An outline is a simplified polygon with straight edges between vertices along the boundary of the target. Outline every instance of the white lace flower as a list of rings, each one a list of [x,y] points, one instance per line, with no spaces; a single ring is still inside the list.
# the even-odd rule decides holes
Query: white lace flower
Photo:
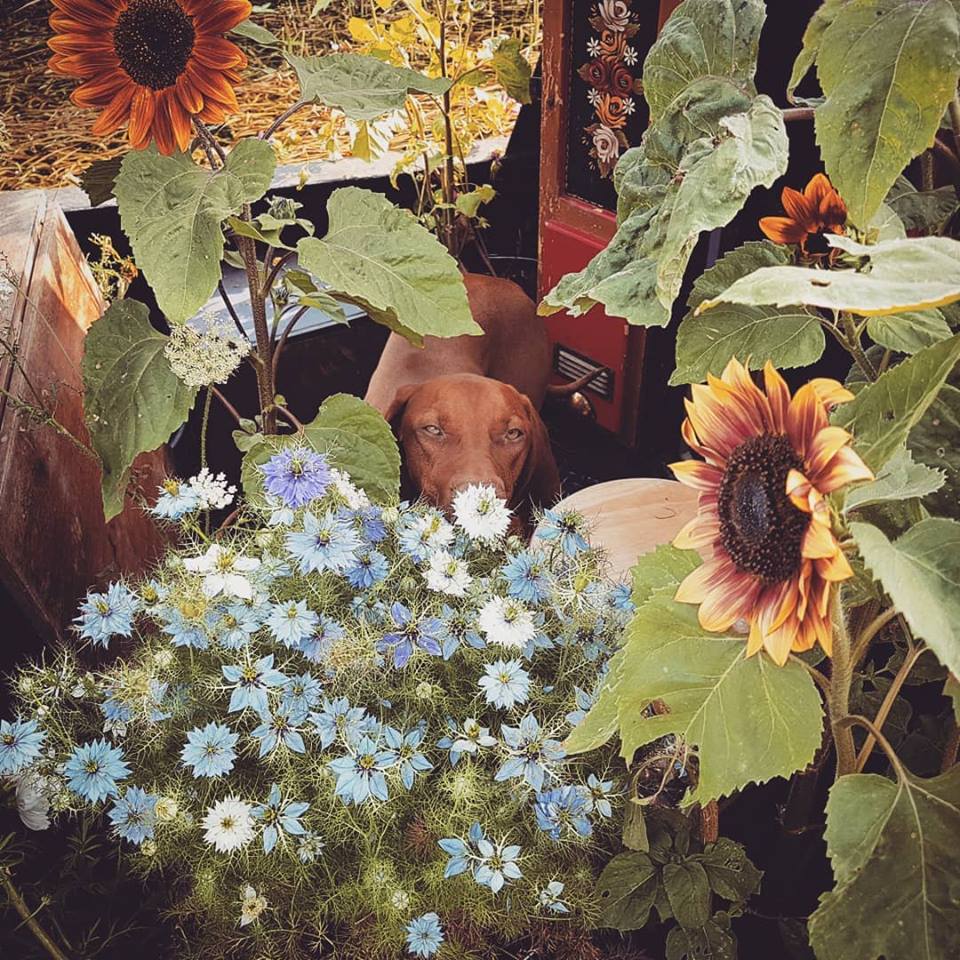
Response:
[[[432,590],[458,597],[463,597],[472,580],[466,561],[455,557],[445,550],[438,550],[431,554],[428,560],[428,566],[424,573],[427,584]]]
[[[506,505],[506,501],[499,497],[492,486],[472,484],[455,495],[453,502],[453,506],[457,522],[471,538],[492,542],[497,540],[505,534],[510,524],[511,514]]]
[[[357,510],[370,506],[370,501],[366,493],[353,484],[346,473],[333,467],[330,472],[335,488],[344,499],[350,509]]]
[[[251,583],[244,574],[257,570],[261,564],[259,559],[244,556],[214,543],[201,557],[184,558],[184,566],[192,572],[204,574],[203,591],[207,597],[214,597],[220,594],[248,600],[252,598],[253,590]]]
[[[229,321],[217,320],[215,313],[201,313],[192,326],[182,322],[172,324],[169,340],[163,350],[175,375],[184,383],[190,386],[203,386],[226,382],[242,361],[249,348]]]
[[[198,501],[198,510],[223,509],[232,503],[237,489],[235,485],[228,484],[224,472],[212,475],[205,466],[199,473],[187,481],[187,485]]]
[[[245,926],[257,920],[266,909],[268,905],[266,898],[258,893],[254,887],[248,884],[242,889],[241,900],[240,927]]]
[[[494,597],[487,601],[479,613],[478,622],[488,641],[509,648],[521,648],[537,634],[531,611],[520,602],[510,598]]]
[[[250,805],[233,797],[227,797],[209,808],[202,824],[205,831],[205,840],[219,852],[231,852],[244,846],[252,840],[254,835],[254,823],[250,810]]]

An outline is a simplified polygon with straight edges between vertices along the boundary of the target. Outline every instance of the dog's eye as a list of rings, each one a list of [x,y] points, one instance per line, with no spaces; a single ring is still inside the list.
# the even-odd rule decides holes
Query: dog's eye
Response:
[[[514,441],[520,440],[524,436],[524,432],[519,428],[511,428],[506,432],[505,436],[507,440]]]
[[[435,437],[439,437],[443,435],[443,431],[439,426],[432,424],[427,424],[420,428],[429,435]]]

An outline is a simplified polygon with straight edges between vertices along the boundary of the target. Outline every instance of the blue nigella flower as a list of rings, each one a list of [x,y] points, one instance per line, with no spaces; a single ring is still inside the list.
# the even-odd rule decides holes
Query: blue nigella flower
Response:
[[[333,479],[325,456],[303,447],[281,450],[260,467],[264,477],[264,487],[267,493],[277,497],[290,507],[298,508],[322,496]]]
[[[270,654],[254,662],[241,665],[225,665],[221,667],[223,677],[233,686],[227,713],[237,712],[249,707],[259,714],[268,712],[268,688],[282,686],[287,680],[286,676],[273,668],[274,656]]]
[[[132,631],[133,621],[139,606],[138,598],[121,583],[112,583],[104,593],[89,592],[80,607],[80,615],[74,620],[80,626],[80,637],[90,639],[93,643],[106,647],[113,636],[129,637]]]
[[[566,754],[560,742],[556,740],[545,738],[539,723],[533,714],[526,714],[517,727],[503,725],[500,732],[507,746],[509,755],[493,778],[498,782],[520,777],[536,791],[541,791],[549,772],[548,765],[564,758]]]
[[[592,772],[588,777],[586,789],[590,801],[593,807],[601,817],[608,818],[612,816],[612,807],[610,798],[616,793],[616,785],[614,781],[602,781]]]
[[[293,532],[286,535],[285,544],[287,550],[299,563],[300,572],[304,574],[313,571],[329,571],[341,573],[353,565],[360,543],[359,537],[349,520],[337,513],[329,511],[320,518],[309,512],[304,515],[304,528],[302,532]]]
[[[319,701],[323,691],[322,682],[307,672],[298,676],[287,679],[281,690],[281,707],[293,714],[306,715]]]
[[[320,737],[321,748],[328,748],[340,734],[346,743],[357,740],[372,719],[363,707],[352,707],[348,699],[341,697],[331,701],[324,698],[321,712],[310,713],[310,720]]]
[[[478,684],[484,692],[487,703],[499,708],[509,709],[519,704],[525,703],[528,698],[530,687],[529,675],[518,660],[505,661],[499,660],[485,666],[485,671]]]
[[[585,717],[595,702],[595,698],[593,694],[575,685],[574,689],[576,709],[566,714],[565,720],[572,726],[577,726]]]
[[[251,809],[251,814],[255,819],[263,822],[263,848],[265,853],[270,853],[274,848],[281,834],[285,833],[294,836],[303,836],[307,832],[300,822],[300,818],[309,808],[311,804],[304,802],[283,802],[281,798],[280,787],[273,783],[266,803],[254,805]]]
[[[620,583],[613,587],[608,594],[607,601],[611,607],[619,613],[627,614],[631,614],[636,611],[636,606],[632,599],[632,590],[630,585],[624,583]]]
[[[130,773],[130,769],[123,759],[122,750],[118,747],[112,747],[106,740],[96,740],[77,747],[64,766],[64,774],[67,779],[68,788],[90,802],[95,803],[118,793],[117,781],[125,779]]]
[[[293,713],[281,706],[273,714],[267,713],[262,714],[262,723],[251,732],[252,736],[260,741],[259,756],[261,759],[281,744],[297,753],[305,753],[305,744],[297,727],[307,716],[302,713]]]
[[[35,719],[22,720],[18,719],[13,721],[0,720],[0,774],[15,774],[41,756],[42,746],[46,736],[45,732],[40,730]]]
[[[138,846],[142,844],[144,840],[153,838],[156,820],[156,808],[157,798],[138,787],[129,787],[123,797],[116,800],[108,815],[118,836]]]
[[[432,911],[410,921],[406,927],[408,953],[413,956],[424,958],[433,957],[444,941],[444,937],[438,915]]]
[[[295,517],[294,510],[281,499],[270,494],[266,494],[265,499],[267,507],[270,511],[270,515],[267,519],[267,525],[271,527],[278,526],[289,526],[293,524]]]
[[[553,648],[555,644],[544,631],[545,617],[542,612],[536,612],[533,618],[536,633],[524,644],[521,652],[523,657],[528,660],[532,659],[536,651],[549,649]]]
[[[107,687],[108,698],[99,706],[106,722],[104,729],[109,730],[118,729],[122,731],[125,724],[131,720],[133,715],[133,707],[128,703],[117,697],[115,687]]]
[[[581,837],[589,837],[592,833],[592,827],[588,815],[593,807],[590,799],[576,786],[566,785],[538,794],[535,803],[535,813],[538,827],[554,840],[560,840],[564,832],[571,830]]]
[[[549,582],[547,578],[547,566],[543,557],[539,553],[524,551],[512,557],[501,571],[508,584],[508,595],[527,603],[538,604],[549,598],[550,591]]]
[[[412,512],[403,514],[397,526],[396,534],[398,543],[402,551],[416,563],[422,563],[435,550],[445,548],[454,540],[454,529],[437,510],[430,509],[421,513]]]
[[[568,556],[574,556],[579,552],[587,549],[589,545],[584,535],[585,531],[585,522],[582,516],[572,511],[562,511],[547,509],[536,534],[540,539],[548,541],[558,541],[564,553]]]
[[[192,486],[175,478],[168,478],[163,484],[158,487],[160,494],[157,501],[150,511],[155,516],[166,519],[179,520],[184,516],[199,509],[199,496]]]
[[[185,766],[191,767],[194,778],[205,777],[218,777],[231,771],[236,757],[235,748],[239,736],[226,726],[210,722],[203,728],[195,728],[187,733],[187,742],[182,749],[181,758]]]
[[[366,541],[372,544],[381,543],[387,536],[386,525],[382,518],[382,512],[380,508],[372,505],[353,511],[353,517],[360,522],[361,534]]]
[[[463,642],[473,649],[482,649],[487,645],[476,628],[476,618],[463,611],[458,611],[445,604],[441,612],[439,638],[444,660],[449,660]]]
[[[387,633],[377,644],[377,651],[383,654],[392,651],[394,666],[399,669],[405,666],[413,652],[414,648],[418,647],[433,656],[441,656],[442,652],[438,638],[441,628],[439,620],[432,618],[415,619],[410,609],[396,601],[391,607],[391,615],[395,624],[398,629]]]
[[[318,835],[308,831],[301,838],[297,848],[297,855],[299,860],[305,864],[313,862],[322,852],[326,845]]]
[[[384,732],[384,739],[388,748],[396,752],[397,756],[397,763],[400,769],[402,785],[408,790],[412,789],[417,774],[433,769],[433,765],[419,749],[426,735],[426,725],[422,723],[404,735],[393,727],[385,727]]]
[[[357,556],[355,564],[345,571],[345,575],[348,581],[354,588],[359,590],[368,589],[385,578],[389,571],[389,564],[386,557],[378,551],[374,550],[361,551]]]
[[[559,881],[551,881],[547,885],[538,895],[538,902],[541,907],[555,913],[565,914],[570,912],[569,907],[561,898],[564,890],[564,884]]]
[[[497,740],[489,734],[489,728],[482,727],[476,719],[470,718],[464,721],[461,729],[452,718],[448,717],[447,724],[450,734],[443,737],[437,743],[438,747],[448,750],[451,765],[455,766],[463,754],[476,755],[481,748],[496,746]]]
[[[335,791],[347,805],[351,803],[360,805],[371,797],[384,801],[388,800],[388,790],[384,771],[392,767],[397,761],[397,754],[394,750],[384,749],[383,745],[369,736],[363,736],[351,748],[351,753],[328,762],[328,766],[337,776]]]
[[[221,645],[229,649],[240,649],[248,645],[250,638],[263,624],[263,610],[259,607],[242,603],[230,605],[220,613],[219,618],[215,621],[214,632]]]
[[[291,600],[273,605],[266,623],[276,640],[291,648],[297,648],[301,642],[309,638],[319,622],[318,614],[308,609],[306,600],[295,601]]]
[[[485,836],[479,821],[471,825],[468,841],[458,838],[444,838],[438,841],[438,845],[450,856],[444,872],[444,880],[462,874],[471,868],[471,861],[475,854],[475,845]]]
[[[522,873],[516,862],[522,848],[518,845],[496,844],[484,837],[477,845],[480,858],[474,872],[474,878],[477,883],[487,886],[495,895],[507,881],[521,879]]]
[[[300,640],[297,648],[310,662],[321,663],[329,654],[334,642],[344,637],[344,628],[337,622],[325,616],[320,615],[317,620],[312,633]]]
[[[177,607],[165,606],[159,612],[164,633],[170,636],[171,641],[174,646],[191,648],[201,650],[206,649],[208,645],[207,621],[200,612],[187,614]]]

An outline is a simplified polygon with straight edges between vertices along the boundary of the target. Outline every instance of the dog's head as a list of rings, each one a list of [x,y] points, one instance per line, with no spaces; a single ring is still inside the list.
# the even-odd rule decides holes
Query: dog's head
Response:
[[[559,478],[545,426],[529,399],[511,386],[492,379],[470,374],[440,376],[424,383],[400,386],[387,414],[403,447],[406,476],[415,491],[440,508],[448,511],[457,492],[472,484],[488,484],[516,510],[530,503],[552,503],[559,493]]]

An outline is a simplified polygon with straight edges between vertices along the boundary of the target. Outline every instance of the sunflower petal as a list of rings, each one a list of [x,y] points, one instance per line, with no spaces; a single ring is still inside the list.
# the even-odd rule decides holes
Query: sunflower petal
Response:
[[[766,237],[775,243],[787,245],[800,243],[806,236],[807,232],[803,227],[787,217],[770,216],[759,219],[758,226]]]

